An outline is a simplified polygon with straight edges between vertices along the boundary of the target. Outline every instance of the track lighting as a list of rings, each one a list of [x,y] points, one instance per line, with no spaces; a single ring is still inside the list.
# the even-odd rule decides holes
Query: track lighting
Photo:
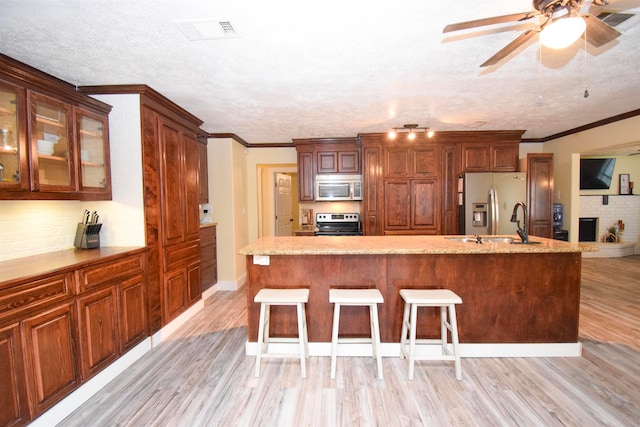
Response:
[[[432,138],[434,136],[435,132],[428,127],[421,127],[417,124],[404,124],[403,127],[396,128],[392,128],[388,134],[388,138],[395,139],[398,133],[407,133],[407,138],[410,140],[414,140],[417,133],[424,133],[428,138]]]

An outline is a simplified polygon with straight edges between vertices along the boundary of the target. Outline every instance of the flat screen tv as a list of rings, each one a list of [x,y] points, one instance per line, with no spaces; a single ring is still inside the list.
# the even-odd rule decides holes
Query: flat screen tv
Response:
[[[609,189],[613,175],[616,158],[581,158],[580,163],[580,189]]]

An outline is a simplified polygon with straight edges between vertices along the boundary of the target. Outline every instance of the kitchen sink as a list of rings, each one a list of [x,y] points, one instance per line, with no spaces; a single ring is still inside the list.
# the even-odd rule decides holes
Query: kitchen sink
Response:
[[[480,236],[480,243],[517,243],[514,238],[510,237],[488,236]],[[479,243],[477,238],[472,236],[461,236],[459,237],[446,237],[447,241],[448,240],[459,242],[472,243]]]

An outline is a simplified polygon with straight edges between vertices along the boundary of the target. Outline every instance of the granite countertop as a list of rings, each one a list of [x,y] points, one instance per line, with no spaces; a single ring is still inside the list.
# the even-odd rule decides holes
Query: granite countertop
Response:
[[[549,253],[590,252],[598,249],[591,246],[530,236],[529,241],[540,242],[536,244],[484,243],[480,244],[452,240],[449,238],[460,238],[465,236],[416,236],[404,235],[402,236],[316,236],[312,239],[303,236],[281,237],[265,237],[240,249],[238,253],[242,255],[347,255],[390,254],[481,254],[504,253]],[[500,237],[511,237],[519,241],[517,235]]]
[[[145,250],[145,247],[102,247],[93,249],[73,249],[63,250],[24,257],[0,262],[0,283],[29,278],[56,271],[67,269],[73,269],[81,265],[93,262],[107,259],[113,256],[118,256],[124,253]]]

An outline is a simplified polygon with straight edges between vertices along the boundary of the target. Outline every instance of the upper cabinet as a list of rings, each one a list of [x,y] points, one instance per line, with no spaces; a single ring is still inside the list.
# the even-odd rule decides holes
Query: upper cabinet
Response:
[[[293,141],[296,147],[298,159],[299,201],[314,201],[314,194],[315,176],[325,174],[362,174],[361,159],[361,148],[358,138],[313,138],[309,139],[294,139]]]
[[[28,177],[26,135],[26,111],[25,92],[22,87],[0,80],[0,191],[5,189],[14,190],[28,190]]]
[[[520,138],[511,142],[490,143],[480,142],[463,143],[461,145],[462,173],[479,172],[517,172]]]
[[[112,107],[78,92],[74,86],[0,54],[0,199],[34,199],[111,200],[108,125],[108,116]]]

